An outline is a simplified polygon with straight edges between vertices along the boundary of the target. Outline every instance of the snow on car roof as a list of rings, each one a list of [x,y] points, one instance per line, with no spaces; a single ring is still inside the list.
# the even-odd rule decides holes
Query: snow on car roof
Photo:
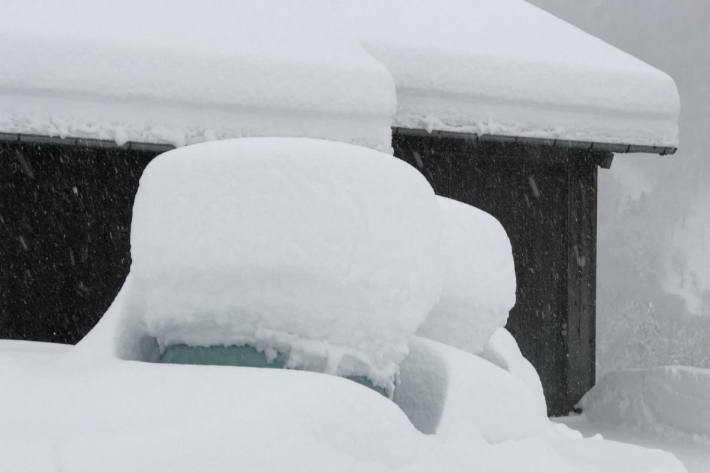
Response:
[[[104,139],[181,145],[193,142],[239,136],[306,136],[346,141],[389,150],[392,126],[432,130],[666,147],[677,146],[679,99],[674,81],[667,75],[521,0],[451,0],[436,3],[426,0],[364,0],[357,2],[318,0],[294,3],[283,0],[248,2],[130,0],[121,2],[78,0],[69,7],[51,2],[10,0],[3,3],[0,30],[0,132]]]

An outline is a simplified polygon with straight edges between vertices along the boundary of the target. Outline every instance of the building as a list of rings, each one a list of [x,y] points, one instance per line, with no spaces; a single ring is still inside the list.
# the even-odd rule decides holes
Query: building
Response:
[[[551,415],[567,413],[594,382],[597,167],[609,168],[614,154],[632,152],[673,153],[677,145],[678,93],[671,77],[520,0],[452,0],[435,8],[427,1],[306,2],[296,8],[286,1],[234,2],[231,6],[176,4],[167,15],[156,2],[136,3],[118,6],[81,0],[81,15],[60,6],[8,5],[0,31],[0,159],[1,276],[0,337],[75,342],[97,321],[117,292],[130,266],[128,239],[132,200],[143,168],[158,152],[188,143],[239,136],[308,136],[349,142],[390,151],[422,170],[439,194],[467,202],[494,214],[504,225],[513,244],[518,282],[517,302],[507,325],[540,373]]]

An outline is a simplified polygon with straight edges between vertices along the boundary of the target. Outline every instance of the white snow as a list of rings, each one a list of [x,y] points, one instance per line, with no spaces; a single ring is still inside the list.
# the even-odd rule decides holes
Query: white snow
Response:
[[[425,435],[416,430],[393,402],[367,388],[341,378],[302,371],[213,366],[169,365],[106,359],[90,366],[77,363],[80,358],[92,355],[91,350],[79,350],[83,342],[67,354],[41,365],[21,362],[31,350],[14,350],[10,358],[0,357],[0,419],[0,470],[15,473],[162,472],[231,472],[237,469],[258,472],[408,472],[412,473],[490,471],[506,473],[685,473],[683,466],[669,454],[596,439],[583,440],[577,433],[547,424],[546,431],[492,443],[477,432],[476,421],[503,432],[505,426],[495,427],[494,413],[501,412],[495,393],[509,392],[502,402],[512,402],[514,379],[504,371],[469,354],[432,342],[428,344],[443,365],[451,365],[449,390],[476,394],[475,400],[493,405],[467,404],[456,394],[446,399],[445,409],[451,409],[449,420],[464,430],[450,430],[448,434]],[[491,375],[496,381],[477,389],[467,375]],[[453,405],[461,409],[462,419],[454,419]],[[486,407],[494,410],[486,417]],[[467,429],[463,417],[471,421]],[[480,419],[467,415],[476,412]]]
[[[16,363],[41,363],[52,359],[61,354],[68,352],[73,346],[67,345],[55,343],[37,342],[30,342],[19,340],[12,340],[0,339],[0,362],[5,361]]]
[[[534,392],[528,389],[524,382],[486,360],[449,346],[421,337],[413,337],[410,341],[410,354],[402,364],[400,382],[395,392],[394,400],[404,411],[416,427],[426,433],[435,433],[446,436],[464,436],[479,432],[487,442],[496,443],[540,435],[548,425],[542,392]]]
[[[537,401],[537,410],[546,414],[547,410],[543,389],[539,376],[534,367],[522,354],[513,336],[504,328],[500,328],[493,333],[480,355],[483,358],[491,362],[505,370],[518,379],[532,392],[533,396]]]
[[[666,432],[653,432],[623,425],[619,425],[615,419],[607,422],[598,422],[590,421],[585,414],[555,419],[556,422],[561,422],[579,431],[586,437],[597,437],[640,446],[650,449],[662,450],[674,454],[684,465],[690,473],[707,473],[710,465],[710,440],[699,438],[691,439],[687,437],[680,437]]]
[[[312,136],[355,142],[389,150],[389,126],[395,107],[394,85],[388,72],[351,37],[340,30],[344,17],[335,22],[334,13],[325,2],[303,2],[297,6],[285,1],[246,2],[132,0],[119,4],[105,0],[76,0],[70,8],[53,2],[11,0],[0,5],[0,56],[3,66],[0,76],[0,131],[112,139],[120,143],[130,140],[180,145],[214,139],[245,136]]]
[[[399,363],[407,353],[407,341],[440,297],[441,283],[439,214],[432,188],[417,170],[392,156],[363,147],[303,138],[252,138],[205,143],[169,151],[151,162],[142,176],[134,204],[131,231],[131,277],[128,287],[129,323],[138,324],[145,335],[155,337],[160,348],[175,344],[204,346],[249,344],[271,356],[276,352],[288,354],[287,367],[321,366],[320,370],[345,375],[364,375],[391,391]]]
[[[394,123],[403,127],[505,135],[641,144],[677,144],[679,99],[673,80],[665,74],[521,0],[448,0],[442,4],[424,0],[371,1],[365,9],[352,6],[349,14],[361,20],[367,49],[385,65],[393,77],[397,88],[397,112]]]
[[[710,370],[706,369],[678,366],[669,366],[642,370],[628,370],[607,373],[591,391],[580,402],[586,416],[590,421],[613,423],[631,426],[655,433],[670,433],[681,434],[694,438],[703,437],[710,442]]]
[[[219,2],[132,0],[118,3],[105,0],[76,0],[71,7],[37,0],[7,0],[1,5],[0,44],[0,132],[99,138],[117,140],[182,144],[238,136],[306,136],[351,142],[389,151],[392,126],[561,139],[669,146],[677,145],[678,94],[672,78],[521,0],[450,0],[440,5],[427,0],[365,0],[358,2],[315,0],[295,4],[282,0]]]
[[[441,298],[417,332],[424,336],[475,354],[480,352],[495,330],[505,325],[510,310],[515,304],[516,281],[514,264],[510,242],[501,224],[489,214],[472,206],[451,199],[436,196],[442,219],[442,265],[444,269],[444,284]]]

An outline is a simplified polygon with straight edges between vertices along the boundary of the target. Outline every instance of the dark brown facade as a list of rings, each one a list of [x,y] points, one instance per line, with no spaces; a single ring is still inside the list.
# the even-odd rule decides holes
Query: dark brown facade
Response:
[[[612,153],[549,145],[521,144],[512,140],[484,141],[473,138],[428,135],[409,130],[395,130],[393,143],[396,155],[419,169],[427,178],[438,194],[471,204],[495,216],[506,229],[513,248],[517,282],[517,302],[510,315],[507,327],[515,337],[523,353],[535,366],[541,378],[550,415],[568,414],[595,380],[596,216],[597,194],[597,169],[599,165],[610,166]]]
[[[594,383],[597,166],[610,164],[611,153],[544,144],[516,143],[511,140],[483,140],[472,137],[432,135],[423,132],[397,129],[393,134],[394,153],[420,170],[438,193],[476,206],[496,216],[508,232],[513,248],[518,286],[517,303],[510,316],[508,327],[516,338],[525,356],[535,365],[541,377],[550,413],[555,415],[566,414]],[[129,238],[132,203],[141,173],[149,161],[166,147],[128,149],[80,140],[41,142],[37,139],[15,140],[0,140],[0,310],[0,337],[75,343],[96,323],[117,293],[130,267]]]
[[[157,153],[69,144],[62,145],[0,142],[0,289],[0,338],[36,340],[74,344],[89,331],[108,307],[122,285],[130,266],[129,240],[132,205],[142,171]]]

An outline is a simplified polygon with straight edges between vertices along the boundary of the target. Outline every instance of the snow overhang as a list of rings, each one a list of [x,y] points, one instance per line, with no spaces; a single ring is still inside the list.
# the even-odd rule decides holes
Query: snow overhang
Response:
[[[436,4],[428,0],[364,0],[357,2],[315,0],[296,5],[284,0],[253,2],[171,2],[168,10],[159,0],[116,2],[78,0],[71,8],[30,0],[10,0],[3,5],[0,29],[0,133],[175,145],[240,136],[308,136],[350,142],[380,149],[390,149],[392,127],[472,135],[482,139],[530,140],[624,152],[673,152],[678,144],[679,97],[674,81],[667,75],[521,0],[450,0]]]

